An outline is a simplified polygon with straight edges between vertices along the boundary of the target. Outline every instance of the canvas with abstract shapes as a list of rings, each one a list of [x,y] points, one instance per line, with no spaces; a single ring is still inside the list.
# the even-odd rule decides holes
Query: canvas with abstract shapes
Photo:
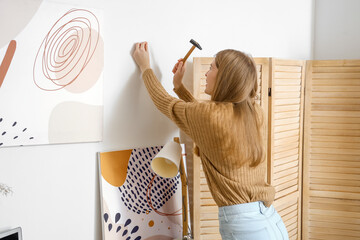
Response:
[[[0,34],[0,63],[0,147],[60,143],[83,142],[93,142],[102,140],[103,99],[103,61],[104,49],[102,29],[102,11],[98,9],[81,8],[70,5],[43,1],[39,5],[38,1],[33,1],[32,16],[17,14],[7,16],[17,29],[16,35]],[[17,4],[9,1],[5,4]]]
[[[151,161],[156,154],[161,150],[162,146],[154,146],[156,147],[141,148],[137,149],[99,153],[99,170],[102,223],[103,229],[103,239],[108,240],[120,239],[129,240],[171,240],[177,238],[181,238],[182,232],[182,221],[181,182],[179,174],[173,178],[163,178],[155,174],[150,167]]]

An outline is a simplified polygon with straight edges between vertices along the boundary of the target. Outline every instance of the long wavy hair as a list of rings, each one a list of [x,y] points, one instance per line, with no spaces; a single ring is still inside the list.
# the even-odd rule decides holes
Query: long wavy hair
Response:
[[[218,69],[215,86],[210,100],[217,102],[229,102],[233,103],[235,118],[232,127],[234,131],[238,134],[237,140],[231,144],[230,150],[238,149],[241,153],[240,159],[234,159],[234,164],[240,166],[245,163],[249,163],[250,166],[254,167],[264,160],[266,155],[264,145],[264,121],[263,112],[260,106],[255,103],[255,97],[257,93],[258,87],[256,64],[252,58],[243,52],[229,49],[217,52],[215,59],[215,64]]]

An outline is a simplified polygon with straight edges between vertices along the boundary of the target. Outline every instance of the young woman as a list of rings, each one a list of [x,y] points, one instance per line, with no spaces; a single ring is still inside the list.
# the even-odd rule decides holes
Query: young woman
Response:
[[[180,99],[174,98],[167,93],[157,79],[150,67],[148,47],[147,42],[137,43],[133,55],[134,60],[140,68],[145,85],[154,103],[159,110],[177,124],[178,127],[191,137],[197,146],[210,191],[219,209],[220,232],[223,240],[288,240],[288,235],[284,223],[279,215],[271,204],[274,198],[274,188],[265,182],[266,166],[263,138],[263,114],[260,107],[254,101],[258,87],[256,66],[252,58],[239,51],[231,50],[224,50],[217,53],[215,59],[206,75],[206,87],[205,92],[211,96],[211,101],[198,103],[182,83],[185,67],[180,59],[175,65],[173,70],[174,76],[173,80],[174,90]]]

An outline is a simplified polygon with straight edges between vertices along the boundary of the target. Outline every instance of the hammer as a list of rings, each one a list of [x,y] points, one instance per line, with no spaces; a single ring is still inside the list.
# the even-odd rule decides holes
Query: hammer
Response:
[[[190,42],[190,43],[194,44],[193,45],[186,55],[183,59],[184,60],[182,60],[184,64],[185,62],[195,48],[196,47],[200,49],[201,50],[202,50],[201,45],[200,47],[199,42],[198,44],[195,40],[191,39]]]

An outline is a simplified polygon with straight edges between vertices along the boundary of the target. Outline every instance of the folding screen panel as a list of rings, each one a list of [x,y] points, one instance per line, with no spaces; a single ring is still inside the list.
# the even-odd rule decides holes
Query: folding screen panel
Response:
[[[213,199],[209,190],[199,157],[193,155],[192,177],[189,181],[192,188],[192,195],[190,200],[191,206],[191,211],[193,222],[193,231],[194,239],[209,240],[216,240],[221,239],[219,231],[218,212],[218,208]],[[203,100],[209,100],[210,96],[204,93],[206,82],[205,74],[209,69],[210,65],[214,58],[194,58],[194,80],[193,78],[194,86],[194,97],[200,101]],[[259,91],[256,100],[264,109],[265,115],[265,121],[267,121],[267,111],[268,107],[267,96],[268,87],[269,65],[269,59],[265,58],[257,58],[255,61],[257,65],[259,85]]]
[[[268,149],[269,153],[268,160],[268,179],[270,184],[274,186],[276,191],[275,200],[273,204],[281,216],[286,226],[290,240],[301,239],[301,191],[302,159],[302,133],[303,117],[304,85],[305,61],[271,59],[270,95],[269,100],[269,142]]]
[[[193,233],[194,239],[208,240],[213,239],[222,239],[219,232],[218,211],[217,206],[213,199],[209,190],[203,170],[200,158],[194,154],[193,157],[193,201],[193,206],[192,210],[193,218]],[[205,74],[209,69],[210,65],[214,58],[194,58],[194,97],[200,101],[203,100],[209,100],[210,96],[204,93],[206,85],[206,78]]]
[[[311,61],[307,62],[304,145],[303,216],[303,239],[350,240],[360,239],[360,127],[360,60],[335,60],[331,61]]]

